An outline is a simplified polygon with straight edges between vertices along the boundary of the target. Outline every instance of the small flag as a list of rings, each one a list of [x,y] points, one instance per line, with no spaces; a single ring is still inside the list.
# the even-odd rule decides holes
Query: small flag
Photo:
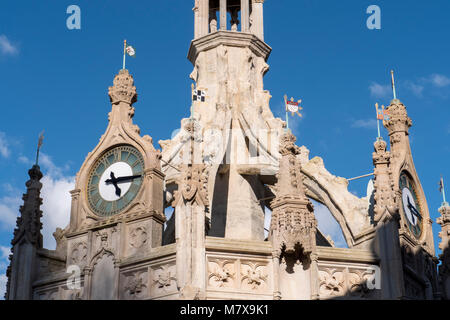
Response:
[[[285,97],[286,112],[291,112],[293,117],[294,113],[297,113],[298,115],[298,116],[302,117],[302,115],[299,111],[303,109],[300,105],[302,101],[303,100],[299,100],[296,102],[295,103],[294,98],[291,98],[291,100],[287,100],[287,96],[285,95],[284,99]]]
[[[133,57],[136,57],[136,53],[134,48],[130,45],[129,44],[126,48],[126,52],[129,56]]]
[[[205,102],[206,98],[206,92],[204,90],[200,90],[196,89],[194,90],[193,91],[193,101],[196,101]]]
[[[377,102],[376,104],[377,120],[389,120],[389,114],[387,108],[386,110],[383,104],[380,110]]]
[[[442,194],[442,192],[444,188],[444,186],[443,177],[441,177],[439,184],[439,190]]]

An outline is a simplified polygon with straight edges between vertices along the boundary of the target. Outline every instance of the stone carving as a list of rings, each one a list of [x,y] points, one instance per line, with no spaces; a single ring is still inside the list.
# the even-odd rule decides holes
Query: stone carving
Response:
[[[281,137],[280,142],[280,152],[282,156],[280,163],[280,169],[277,175],[278,181],[274,189],[276,197],[271,204],[273,210],[270,233],[270,237],[276,249],[291,254],[295,252],[295,245],[301,246],[305,254],[309,254],[314,250],[315,244],[315,238],[317,223],[313,213],[312,205],[306,197],[303,182],[300,159],[296,157],[300,152],[300,148],[295,145],[296,138],[290,131]]]
[[[131,105],[137,101],[137,96],[136,89],[133,78],[126,69],[121,69],[114,79],[113,86],[109,88],[109,94],[112,105],[122,102]],[[131,117],[134,112],[132,109],[130,109]]]
[[[224,288],[230,288],[235,286],[235,262],[228,260],[216,260],[214,261],[210,261],[208,265],[209,269],[208,284],[213,287]]]
[[[319,292],[320,298],[326,299],[336,297],[342,297],[344,296],[356,298],[372,298],[376,296],[378,292],[375,290],[369,290],[367,283],[373,280],[374,275],[373,270],[368,267],[367,268],[344,266],[334,266],[328,265],[319,267]]]
[[[128,299],[141,299],[146,297],[148,293],[147,292],[147,281],[148,283],[147,276],[147,271],[138,271],[127,277],[126,278],[126,283],[125,289],[124,287]]]
[[[173,292],[175,292],[177,288],[176,285],[176,273],[173,265],[162,265],[153,269],[152,276],[152,287],[153,291],[152,295],[161,295]]]
[[[241,266],[241,279],[243,289],[249,289],[255,291],[261,291],[267,288],[267,284],[268,276],[266,268],[266,265],[262,265],[258,263],[247,262]]]
[[[72,246],[72,250],[70,256],[71,265],[72,264],[82,265],[86,264],[87,260],[87,251],[88,251],[86,242],[79,242]]]
[[[395,216],[398,213],[395,200],[394,185],[389,165],[390,163],[391,153],[386,150],[387,143],[380,138],[378,138],[374,145],[375,152],[373,153],[374,175],[374,199],[375,203],[374,208],[374,222],[379,222],[386,210],[387,210],[391,216]]]
[[[43,176],[38,165],[34,165],[28,172],[30,179],[26,183],[27,189],[27,193],[23,195],[24,204],[20,208],[20,217],[17,218],[16,227],[14,231],[14,237],[12,241],[13,247],[24,236],[31,244],[36,244],[38,248],[42,248],[42,236],[40,231],[42,228],[42,224],[40,220],[42,216],[42,212],[39,207],[42,203],[42,198],[40,198],[40,191],[42,187],[42,183],[40,181]]]
[[[146,231],[146,227],[141,226],[134,228],[130,233],[130,240],[129,242],[130,246],[137,249],[142,247],[147,241],[148,240],[148,236]]]

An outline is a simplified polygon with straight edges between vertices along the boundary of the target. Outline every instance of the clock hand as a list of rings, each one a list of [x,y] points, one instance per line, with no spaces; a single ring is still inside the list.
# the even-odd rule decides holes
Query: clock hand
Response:
[[[115,188],[115,193],[119,198],[121,195],[121,189],[118,187],[117,182],[118,184],[118,179],[117,179],[112,171],[111,170],[110,177],[112,178],[105,181],[106,184],[113,184],[113,185]]]
[[[420,214],[416,208],[411,204],[409,197],[408,198],[408,207],[415,216],[421,220],[422,218]]]
[[[130,180],[132,181],[132,180],[142,177],[142,175],[135,175],[133,176],[127,176],[116,178],[116,183],[121,183],[126,182]]]

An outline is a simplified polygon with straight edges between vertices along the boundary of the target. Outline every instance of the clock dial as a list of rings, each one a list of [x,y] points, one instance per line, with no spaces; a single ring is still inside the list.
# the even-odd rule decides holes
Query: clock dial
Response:
[[[411,178],[405,173],[401,173],[399,186],[402,193],[402,206],[404,215],[409,229],[413,235],[417,238],[421,237],[422,231],[422,220],[423,220],[421,207],[420,206],[420,202],[417,196],[415,185]]]
[[[95,163],[91,171],[87,187],[87,196],[90,208],[97,214],[101,216],[111,216],[122,212],[131,203],[138,193],[141,187],[144,167],[144,163],[142,155],[134,148],[130,146],[120,146],[112,149],[103,154]]]

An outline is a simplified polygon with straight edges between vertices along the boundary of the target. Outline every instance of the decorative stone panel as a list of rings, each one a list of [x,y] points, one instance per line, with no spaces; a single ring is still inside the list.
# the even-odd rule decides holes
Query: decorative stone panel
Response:
[[[177,284],[176,279],[176,268],[175,261],[169,263],[163,264],[154,265],[150,267],[150,293],[152,298],[161,298],[165,296],[173,294],[178,292]]]
[[[319,262],[319,293],[320,299],[331,299],[341,297],[359,299],[371,299],[376,298],[379,293],[378,290],[369,288],[368,283],[374,283],[375,279],[375,273],[374,266],[361,264],[333,263],[327,263]]]
[[[271,263],[270,259],[252,257],[245,255],[235,255],[233,254],[225,256],[212,254],[207,256],[207,289],[214,291],[222,291],[258,294],[272,294],[271,273]]]

